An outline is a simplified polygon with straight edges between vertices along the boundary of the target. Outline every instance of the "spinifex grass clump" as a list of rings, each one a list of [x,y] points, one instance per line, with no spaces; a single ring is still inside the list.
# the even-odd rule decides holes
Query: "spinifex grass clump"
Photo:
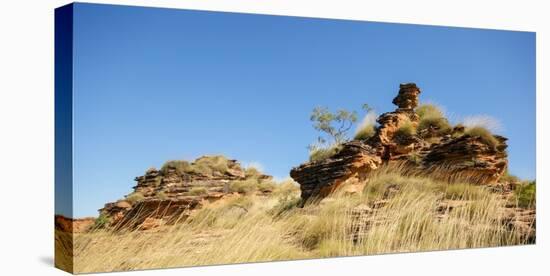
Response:
[[[310,153],[309,160],[313,162],[314,161],[318,161],[326,159],[333,156],[339,152],[342,148],[343,147],[339,144],[335,144],[326,148],[319,147],[311,148]]]
[[[490,146],[490,147],[495,148],[498,146],[499,142],[490,131],[485,128],[480,126],[475,126],[477,127],[468,128],[465,133],[466,134],[472,136],[480,137],[484,143],[485,143]]]
[[[224,173],[229,169],[228,165],[229,161],[226,157],[218,155],[213,156],[204,156],[197,159],[192,163],[184,160],[172,160],[165,163],[161,168],[161,173],[166,174],[169,169],[174,169],[178,174],[191,173],[200,174],[204,175],[209,176],[216,174],[220,175]]]
[[[376,131],[375,125],[373,124],[369,124],[364,126],[363,126],[359,129],[358,130],[354,137],[354,139],[359,140],[365,140],[370,138],[375,135]]]
[[[410,120],[405,120],[407,121],[403,122],[401,126],[399,127],[395,133],[395,137],[399,139],[406,139],[416,134],[416,129],[415,127]]]
[[[183,160],[172,160],[162,164],[164,165],[160,168],[161,173],[165,174],[167,173],[169,169],[174,169],[178,174],[182,174],[190,171],[192,165],[188,162]]]
[[[447,119],[445,118],[444,113],[440,108],[435,105],[429,104],[423,104],[416,108],[415,112],[419,115],[420,119],[418,126],[417,132],[423,137],[429,138],[431,135],[435,135],[439,136],[451,133],[452,128]]]

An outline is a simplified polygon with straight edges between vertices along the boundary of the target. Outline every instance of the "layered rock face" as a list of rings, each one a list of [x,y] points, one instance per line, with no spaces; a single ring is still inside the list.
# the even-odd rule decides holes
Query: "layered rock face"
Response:
[[[457,127],[451,131],[443,133],[436,127],[430,127],[423,129],[421,133],[402,135],[399,130],[406,126],[415,129],[419,126],[420,117],[415,110],[418,106],[420,90],[414,83],[401,84],[397,96],[392,100],[397,107],[396,111],[384,113],[377,119],[378,126],[374,135],[366,140],[356,140],[342,144],[342,150],[333,156],[323,160],[308,162],[292,169],[289,175],[300,184],[303,202],[312,197],[322,197],[348,179],[355,177],[361,178],[382,165],[398,163],[412,171],[422,172],[446,180],[465,180],[478,184],[488,184],[496,182],[504,173],[507,167],[506,138],[495,135],[494,137],[498,142],[497,146],[489,145],[482,137],[465,134],[463,127]]]
[[[352,141],[344,144],[342,150],[332,157],[318,162],[305,163],[297,168],[292,169],[291,173],[291,177],[300,184],[301,196],[304,200],[316,195],[325,196],[331,192],[350,176],[376,169],[382,163],[382,159],[377,155],[375,149],[368,145],[359,141]]]
[[[192,211],[210,202],[218,200],[226,195],[239,192],[231,189],[230,184],[235,181],[270,181],[272,177],[255,171],[251,174],[240,166],[236,160],[228,160],[221,156],[204,156],[191,163],[184,161],[175,161],[167,162],[161,170],[150,169],[143,175],[135,178],[137,184],[134,188],[134,192],[115,202],[105,204],[105,207],[99,210],[101,215],[109,220],[107,226],[115,228],[137,228],[145,230],[157,227],[164,224],[172,224],[186,219]],[[270,193],[265,190],[259,193]]]

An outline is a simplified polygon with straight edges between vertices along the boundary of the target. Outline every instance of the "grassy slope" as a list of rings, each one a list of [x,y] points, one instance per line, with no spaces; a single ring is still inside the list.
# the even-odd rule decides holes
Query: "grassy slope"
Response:
[[[75,272],[117,271],[124,270],[281,260],[403,252],[513,245],[526,243],[514,229],[510,229],[499,223],[505,200],[482,187],[464,184],[448,184],[421,177],[404,177],[394,171],[382,170],[371,176],[362,192],[347,193],[345,188],[316,204],[309,204],[302,208],[295,208],[300,191],[291,184],[282,185],[269,197],[250,195],[230,198],[199,210],[192,218],[176,226],[166,226],[157,231],[145,232],[123,232],[115,233],[104,230],[97,230],[90,233],[75,235],[74,266]],[[450,213],[444,202],[460,202]],[[359,187],[365,183],[348,183]]]

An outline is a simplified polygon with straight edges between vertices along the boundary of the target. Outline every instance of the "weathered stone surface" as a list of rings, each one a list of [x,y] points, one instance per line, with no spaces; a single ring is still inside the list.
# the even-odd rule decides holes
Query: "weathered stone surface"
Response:
[[[399,109],[393,112],[388,112],[380,115],[376,122],[380,123],[376,133],[370,140],[370,143],[386,145],[391,143],[395,137],[397,130],[405,124],[410,123],[415,127],[417,126],[419,118],[417,114],[411,109]]]
[[[405,83],[400,85],[400,89],[397,96],[393,99],[392,103],[398,106],[399,109],[415,109],[418,105],[418,96],[421,92],[419,88],[417,87],[415,83]]]
[[[101,214],[109,218],[108,227],[119,228],[129,228],[145,230],[153,229],[165,224],[172,224],[186,219],[194,209],[200,208],[205,204],[218,200],[231,193],[229,186],[232,181],[245,180],[252,177],[261,181],[270,181],[273,177],[259,173],[247,176],[245,171],[236,160],[227,160],[220,156],[203,156],[188,164],[200,164],[200,167],[193,169],[184,169],[169,165],[160,170],[150,169],[143,175],[135,178],[137,185],[133,187],[134,191],[125,198],[114,202],[105,204],[104,208],[99,210]],[[131,200],[133,194],[139,194],[140,198]],[[223,164],[215,163],[221,159]],[[269,191],[263,191],[262,194],[269,193]]]
[[[450,180],[463,178],[468,180],[477,184],[491,184],[497,182],[504,173],[507,167],[507,155],[506,151],[505,138],[500,137],[501,145],[495,149],[483,142],[480,137],[466,135],[453,139],[443,143],[434,145],[429,151],[423,159],[423,167],[428,171],[432,170],[434,174],[441,175],[447,175]]]
[[[334,156],[330,158],[316,162],[307,163],[291,170],[290,174],[292,178],[300,184],[301,190],[301,196],[304,201],[308,199],[313,195],[325,195],[329,193],[339,186],[343,181],[361,172],[365,172],[376,169],[382,162],[380,158],[372,147],[359,141],[353,141],[343,144],[342,150]]]
[[[493,136],[498,140],[498,145],[494,147],[490,146],[480,137],[464,135],[464,127],[458,126],[453,129],[451,134],[437,134],[438,132],[422,135],[410,135],[406,136],[398,135],[398,130],[407,124],[416,129],[420,119],[413,108],[417,108],[420,90],[414,83],[401,84],[398,95],[392,101],[398,107],[395,111],[384,113],[377,118],[378,126],[373,137],[366,140],[356,140],[342,144],[343,149],[335,155],[324,160],[309,162],[292,169],[290,173],[291,177],[300,184],[303,202],[312,197],[324,197],[349,178],[377,169],[380,165],[398,162],[405,162],[410,169],[421,171],[446,180],[455,180],[464,179],[479,184],[486,184],[495,183],[504,173],[507,167],[506,138],[497,135]]]

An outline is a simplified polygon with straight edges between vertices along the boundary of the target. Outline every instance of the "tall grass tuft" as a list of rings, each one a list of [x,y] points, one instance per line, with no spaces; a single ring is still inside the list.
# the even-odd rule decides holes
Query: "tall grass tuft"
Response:
[[[337,154],[342,149],[342,145],[336,144],[326,148],[318,147],[311,149],[309,158],[310,162],[320,161],[331,157]]]
[[[96,229],[88,233],[78,233],[74,235],[74,269],[76,273],[98,272],[232,263],[255,262],[340,256],[365,255],[395,252],[409,252],[514,245],[528,243],[516,229],[501,222],[502,210],[509,202],[485,188],[465,183],[451,183],[409,173],[401,167],[383,167],[367,175],[362,192],[350,193],[339,190],[317,203],[298,208],[299,191],[292,182],[277,185],[272,193],[260,196],[256,193],[234,194],[192,212],[189,217],[174,225],[166,225],[159,231],[152,231]],[[518,198],[534,198],[534,184],[518,190]]]
[[[437,136],[449,134],[452,132],[452,128],[450,124],[446,118],[444,113],[438,106],[431,104],[423,104],[416,108],[416,112],[420,118],[417,131],[423,135],[427,135],[431,134],[429,130],[434,131]]]
[[[468,128],[465,134],[472,136],[480,137],[484,143],[494,149],[498,146],[499,142],[490,131],[483,127],[478,126],[476,127]]]

